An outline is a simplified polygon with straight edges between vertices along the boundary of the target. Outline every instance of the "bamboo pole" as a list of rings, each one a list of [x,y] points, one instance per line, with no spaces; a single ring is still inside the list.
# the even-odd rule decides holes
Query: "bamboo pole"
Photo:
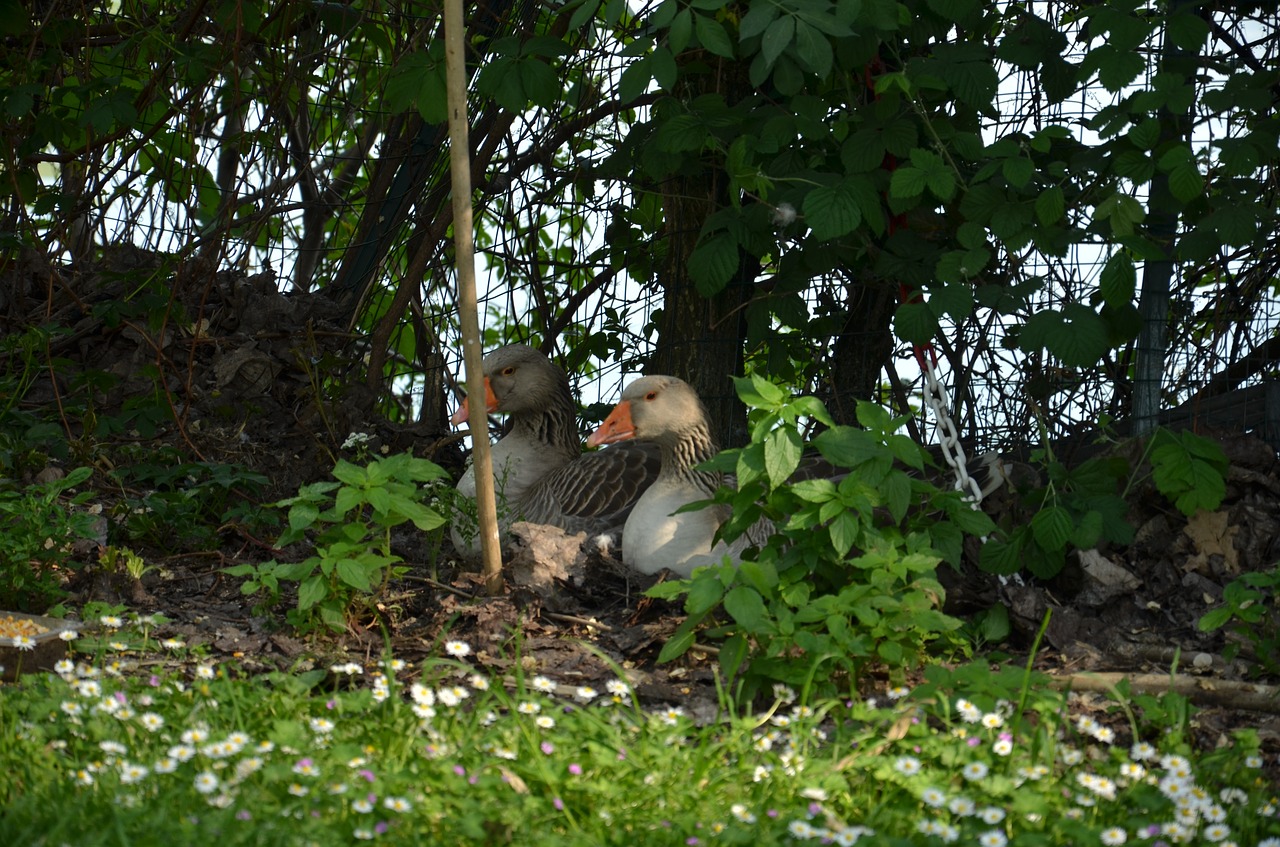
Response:
[[[496,498],[488,433],[481,362],[483,354],[479,324],[475,272],[466,86],[465,41],[462,0],[446,0],[444,7],[446,54],[446,78],[454,236],[459,294],[459,315],[468,395],[472,400],[469,405],[469,423],[473,446],[473,462],[484,580],[489,594],[497,594],[502,587],[500,546],[496,513]]]

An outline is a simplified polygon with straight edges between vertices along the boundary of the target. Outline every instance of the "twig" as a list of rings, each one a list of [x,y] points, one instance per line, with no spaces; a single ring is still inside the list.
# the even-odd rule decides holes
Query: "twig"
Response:
[[[1210,705],[1280,715],[1280,688],[1267,685],[1206,677],[1174,676],[1166,674],[1148,674],[1130,675],[1122,673],[1109,672],[1105,673],[1083,673],[1052,677],[1052,687],[1063,689],[1068,688],[1078,691],[1110,692],[1123,682],[1127,682],[1131,693],[1154,695],[1173,692],[1185,697],[1198,705]]]

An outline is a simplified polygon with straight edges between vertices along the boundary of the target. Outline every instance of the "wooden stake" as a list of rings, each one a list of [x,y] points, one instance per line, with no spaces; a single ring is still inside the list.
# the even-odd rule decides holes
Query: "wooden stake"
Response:
[[[465,35],[462,0],[446,0],[444,7],[446,50],[446,80],[454,234],[459,295],[459,322],[461,330],[469,407],[479,529],[485,585],[490,594],[497,594],[503,589],[494,479],[488,434],[481,361],[483,354],[479,324],[475,272],[466,86]]]

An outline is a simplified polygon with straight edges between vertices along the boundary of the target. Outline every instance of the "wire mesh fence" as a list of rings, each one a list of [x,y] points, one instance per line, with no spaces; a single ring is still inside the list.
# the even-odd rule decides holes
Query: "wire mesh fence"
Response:
[[[164,261],[167,284],[191,287],[186,322],[198,325],[216,271],[267,276],[292,296],[351,290],[360,304],[346,311],[351,347],[383,373],[384,409],[406,417],[439,416],[439,395],[460,384],[443,133],[431,120],[443,102],[436,12],[412,0],[363,7],[286,4],[248,14],[238,5],[203,14],[162,3],[48,3],[39,36],[66,49],[53,101],[15,115],[7,135],[13,150],[36,162],[47,205],[11,205],[9,225],[32,268],[87,268],[114,255],[127,266]],[[482,307],[488,347],[515,340],[537,343],[565,360],[585,405],[606,403],[672,339],[657,330],[670,290],[633,272],[639,255],[656,263],[666,245],[653,192],[622,181],[611,157],[648,108],[609,109],[628,64],[623,37],[642,27],[646,6],[631,21],[559,37],[573,47],[555,63],[555,97],[542,96],[531,63],[502,65],[507,53],[478,54],[472,118]],[[1071,367],[1017,343],[1022,320],[1037,311],[1091,301],[1103,266],[1118,246],[1099,234],[1053,256],[1024,245],[1002,245],[985,279],[1009,286],[1036,283],[1024,310],[1005,314],[979,306],[963,319],[946,322],[932,348],[970,450],[1007,450],[1088,433],[1131,414],[1133,344],[1117,346],[1096,367]],[[1172,291],[1162,395],[1168,408],[1260,384],[1273,377],[1279,310],[1274,293],[1277,250],[1231,254],[1182,268]],[[1094,84],[1058,105],[1047,103],[1033,74],[1006,67],[983,139],[1022,139],[1048,125],[1068,126],[1082,145],[1093,142],[1096,115],[1128,96]],[[1214,30],[1196,93],[1220,87],[1230,71],[1227,53],[1275,68],[1280,11],[1206,11]],[[815,364],[790,374],[796,390],[823,393],[824,374],[843,366],[837,349],[885,347],[884,332],[821,322],[804,344]],[[877,400],[919,416],[920,351],[900,343],[889,347]],[[900,297],[895,286],[863,287],[859,267],[814,276],[803,295],[814,318],[857,297]],[[474,25],[534,46],[555,9],[533,2],[491,3]],[[1025,9],[1058,24],[1081,56],[1091,42],[1071,2],[1032,0]],[[9,331],[38,314],[40,270],[13,285],[6,305]],[[1195,115],[1193,145],[1219,144],[1240,130],[1205,113]],[[524,111],[501,108],[502,94],[513,86],[535,103]],[[747,299],[768,288],[774,268],[747,284]],[[794,333],[776,324],[775,344],[795,344]],[[771,359],[754,351],[745,361],[767,370]],[[712,344],[691,327],[680,342]],[[1274,190],[1274,173],[1259,173],[1260,190]],[[1152,47],[1144,84],[1159,72]],[[923,420],[920,437],[932,440],[932,422]]]

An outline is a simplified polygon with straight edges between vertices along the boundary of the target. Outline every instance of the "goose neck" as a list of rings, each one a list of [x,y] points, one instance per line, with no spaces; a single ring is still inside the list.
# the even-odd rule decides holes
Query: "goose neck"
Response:
[[[575,408],[573,402],[566,389],[562,392],[557,392],[551,403],[543,410],[527,412],[513,416],[512,430],[545,446],[575,455],[581,451],[580,436],[577,430]]]
[[[723,475],[718,472],[699,470],[696,466],[714,457],[719,451],[706,426],[702,425],[681,432],[672,442],[663,445],[663,470],[674,476],[691,481],[708,492],[713,491],[719,486]]]

